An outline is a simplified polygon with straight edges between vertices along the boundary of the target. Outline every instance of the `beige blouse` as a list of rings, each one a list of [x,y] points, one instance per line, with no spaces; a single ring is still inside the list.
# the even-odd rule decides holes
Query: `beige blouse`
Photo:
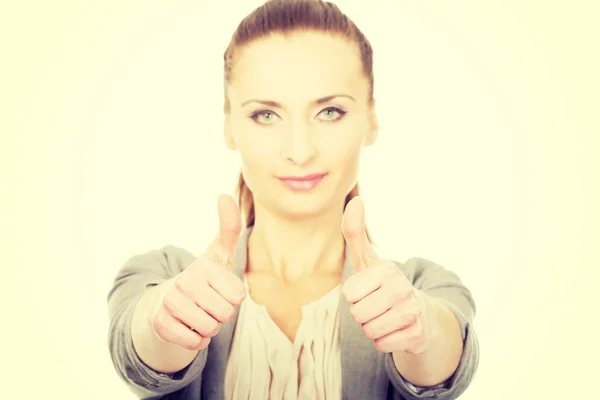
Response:
[[[225,399],[244,400],[341,400],[341,368],[339,339],[338,306],[340,295],[340,284],[319,299],[302,307],[302,319],[293,344],[271,319],[265,306],[257,304],[250,296],[248,282],[244,276],[244,283],[246,287],[246,297],[240,306],[239,314],[225,375]]]

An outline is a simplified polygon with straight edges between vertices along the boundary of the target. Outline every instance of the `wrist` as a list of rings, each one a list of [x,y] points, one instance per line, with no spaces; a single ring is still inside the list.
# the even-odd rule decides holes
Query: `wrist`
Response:
[[[446,307],[441,304],[438,300],[430,296],[419,290],[416,291],[422,305],[423,315],[423,322],[428,344],[427,348],[429,349],[435,346],[439,341],[443,339],[443,334],[442,322],[440,319],[444,312]]]
[[[168,282],[167,281],[160,284],[148,287],[144,291],[138,299],[135,306],[132,319],[131,331],[132,335],[138,338],[144,337],[147,338],[153,338],[157,337],[153,328],[153,320],[160,306],[163,297],[166,292],[164,284]]]

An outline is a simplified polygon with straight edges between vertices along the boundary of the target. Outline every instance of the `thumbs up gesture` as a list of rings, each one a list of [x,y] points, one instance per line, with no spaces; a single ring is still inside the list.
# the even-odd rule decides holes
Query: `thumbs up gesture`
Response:
[[[220,228],[217,236],[206,252],[173,279],[172,284],[162,297],[158,307],[151,320],[151,325],[156,336],[164,342],[177,344],[189,350],[200,350],[207,347],[211,338],[218,333],[221,325],[231,319],[235,312],[234,307],[242,302],[245,297],[245,288],[242,281],[232,272],[235,259],[235,251],[241,230],[241,221],[240,212],[233,198],[223,194],[218,201],[218,208]]]
[[[427,349],[432,334],[426,311],[428,307],[422,293],[414,288],[395,262],[379,259],[367,237],[364,220],[364,206],[361,198],[355,197],[347,205],[343,217],[342,230],[351,255],[355,273],[343,284],[342,291],[347,301],[351,303],[350,314],[354,321],[361,325],[363,333],[368,339],[373,340],[376,348],[382,352],[396,352],[421,353]]]

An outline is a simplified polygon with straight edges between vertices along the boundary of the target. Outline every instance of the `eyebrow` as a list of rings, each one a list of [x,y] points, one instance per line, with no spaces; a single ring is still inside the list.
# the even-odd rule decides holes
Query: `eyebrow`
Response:
[[[352,96],[344,94],[335,94],[316,99],[313,103],[318,105],[319,104],[327,103],[336,98],[341,97],[347,98],[353,101],[356,101]],[[270,107],[283,108],[281,104],[277,102],[268,100],[257,100],[254,99],[243,102],[241,106],[243,107],[248,104],[254,102],[262,104]]]

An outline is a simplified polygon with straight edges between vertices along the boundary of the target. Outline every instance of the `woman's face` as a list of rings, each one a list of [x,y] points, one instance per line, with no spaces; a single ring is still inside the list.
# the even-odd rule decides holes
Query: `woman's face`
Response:
[[[232,80],[227,89],[230,102],[230,111],[225,118],[225,136],[228,147],[241,153],[243,176],[254,197],[255,204],[291,218],[316,217],[335,207],[340,211],[345,198],[356,182],[361,148],[376,141],[377,125],[373,105],[370,101],[368,79],[364,76],[358,46],[341,38],[321,33],[305,32],[284,36],[274,35],[253,42],[239,51],[232,73]]]

